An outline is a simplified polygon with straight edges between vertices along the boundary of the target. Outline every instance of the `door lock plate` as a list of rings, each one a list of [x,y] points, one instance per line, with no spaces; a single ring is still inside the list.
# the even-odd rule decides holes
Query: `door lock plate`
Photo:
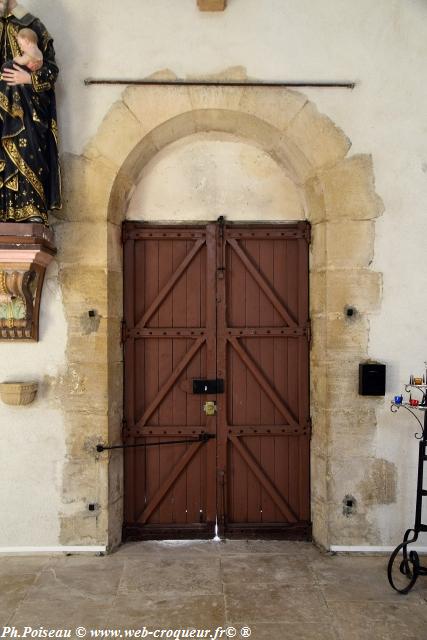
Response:
[[[216,414],[217,410],[216,402],[212,401],[207,401],[203,406],[204,411],[207,416],[213,416]]]

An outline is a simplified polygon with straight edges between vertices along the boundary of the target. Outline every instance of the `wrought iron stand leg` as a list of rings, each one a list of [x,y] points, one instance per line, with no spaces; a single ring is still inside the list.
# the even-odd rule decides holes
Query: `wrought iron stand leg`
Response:
[[[423,490],[424,463],[427,459],[426,453],[427,441],[427,412],[424,413],[424,425],[422,437],[419,443],[418,475],[417,482],[416,511],[414,528],[406,531],[404,537],[403,542],[398,545],[391,555],[388,565],[388,579],[391,586],[397,591],[402,594],[407,594],[413,587],[419,575],[427,575],[427,568],[420,565],[419,557],[417,552],[413,550],[408,552],[408,545],[414,543],[418,538],[420,531],[427,531],[427,525],[422,524],[422,501],[423,497],[427,496],[427,491]],[[409,582],[404,588],[398,588],[393,580],[393,566],[396,559],[399,561],[399,555],[402,550],[402,559],[399,565],[399,570],[402,575],[406,576]],[[409,538],[412,532],[414,537]]]

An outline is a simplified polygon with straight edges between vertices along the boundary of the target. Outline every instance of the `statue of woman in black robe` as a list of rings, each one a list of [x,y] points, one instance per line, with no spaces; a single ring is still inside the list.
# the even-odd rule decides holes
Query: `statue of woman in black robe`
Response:
[[[0,83],[0,222],[42,222],[48,225],[48,210],[61,208],[60,171],[58,157],[56,108],[54,87],[58,72],[52,38],[42,23],[13,0],[8,0],[8,10],[5,10],[5,0],[0,0],[0,10],[2,17],[0,21],[0,61],[2,68]],[[13,62],[13,58],[21,53],[16,36],[21,28],[31,28],[37,35],[39,48],[43,54],[43,67],[34,72]]]

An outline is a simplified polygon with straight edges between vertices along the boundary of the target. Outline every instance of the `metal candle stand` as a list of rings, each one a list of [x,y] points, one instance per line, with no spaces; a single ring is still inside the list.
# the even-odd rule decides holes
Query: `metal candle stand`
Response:
[[[410,403],[402,403],[402,396],[396,397],[391,406],[391,410],[394,414],[402,407],[409,411],[418,422],[421,428],[421,434],[416,433],[415,437],[420,440],[419,445],[418,472],[416,502],[415,526],[405,532],[403,542],[398,545],[391,555],[388,564],[388,579],[391,586],[401,594],[407,594],[412,588],[420,575],[427,575],[427,567],[421,566],[418,553],[414,550],[408,551],[408,546],[417,540],[420,532],[427,532],[427,524],[422,524],[422,499],[427,496],[427,490],[423,489],[424,464],[427,460],[427,384],[413,384],[414,380],[411,376],[411,383],[405,387],[406,392],[410,394]],[[398,571],[409,580],[406,585],[402,588],[395,584],[393,577],[393,566],[395,561],[399,562]],[[416,388],[423,394],[421,402],[414,404],[412,393]],[[420,420],[415,411],[424,411],[424,421]]]

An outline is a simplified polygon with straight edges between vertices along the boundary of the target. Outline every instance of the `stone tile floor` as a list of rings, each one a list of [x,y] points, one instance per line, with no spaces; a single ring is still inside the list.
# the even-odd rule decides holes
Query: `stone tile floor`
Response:
[[[303,640],[427,640],[427,578],[420,577],[412,592],[404,597],[390,589],[386,575],[387,557],[335,556],[321,552],[308,543],[265,541],[190,542],[143,542],[124,545],[116,553],[105,557],[84,556],[0,557],[0,638],[5,637],[2,626],[14,627],[20,635],[25,627],[52,629],[72,629],[71,638],[77,638],[76,627],[86,627],[88,639],[93,629],[115,629],[125,635],[124,629],[211,629],[213,638],[217,627],[236,627],[236,638],[241,639],[240,629],[250,627],[252,640],[285,640],[297,638]]]

